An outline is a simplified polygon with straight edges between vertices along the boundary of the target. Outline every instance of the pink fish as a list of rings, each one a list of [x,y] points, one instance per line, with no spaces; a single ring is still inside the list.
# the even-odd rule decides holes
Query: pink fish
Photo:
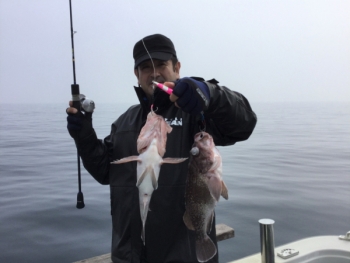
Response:
[[[139,155],[126,157],[112,162],[112,164],[120,164],[133,161],[137,161],[137,181],[136,185],[139,191],[139,195],[140,211],[143,227],[141,235],[143,241],[145,244],[145,223],[147,218],[147,214],[149,210],[149,205],[153,191],[158,188],[158,179],[161,165],[165,163],[174,164],[180,163],[186,160],[188,158],[161,158],[164,156],[166,149],[167,134],[171,132],[172,128],[167,124],[162,116],[158,115],[152,111],[148,114],[146,123],[143,128],[142,128],[137,141],[137,148]]]
[[[221,195],[228,200],[228,191],[226,186],[222,179],[222,159],[218,150],[216,148],[212,136],[205,132],[200,132],[195,135],[189,163],[188,176],[187,176],[185,197],[186,205],[186,210],[183,218],[184,222],[188,229],[195,231],[196,241],[196,253],[198,262],[205,262],[214,257],[217,252],[216,247],[208,235],[211,231],[212,222],[214,214],[214,209]]]

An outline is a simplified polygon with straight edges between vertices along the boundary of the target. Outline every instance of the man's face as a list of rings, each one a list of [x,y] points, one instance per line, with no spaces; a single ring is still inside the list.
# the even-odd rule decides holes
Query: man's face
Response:
[[[152,82],[153,80],[158,82],[163,83],[167,81],[174,81],[180,78],[179,72],[180,70],[180,62],[177,62],[174,67],[171,60],[165,61],[154,59],[153,58],[154,68],[151,60],[145,61],[138,66],[134,71],[136,76],[138,80],[138,83],[144,91],[149,98],[151,97],[154,91]]]

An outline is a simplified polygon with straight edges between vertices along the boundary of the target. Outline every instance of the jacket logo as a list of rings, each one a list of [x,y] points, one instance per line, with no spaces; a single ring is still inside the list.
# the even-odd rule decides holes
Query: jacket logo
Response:
[[[169,118],[164,118],[166,123],[167,123],[172,126],[182,126],[182,118],[178,119],[176,116],[173,120],[173,118],[167,119]]]

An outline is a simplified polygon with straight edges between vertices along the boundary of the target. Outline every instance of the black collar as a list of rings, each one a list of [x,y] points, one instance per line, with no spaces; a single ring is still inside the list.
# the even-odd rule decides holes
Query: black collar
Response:
[[[168,94],[161,90],[157,88],[156,88],[154,92],[153,101],[153,109],[157,111],[157,114],[161,114],[163,112],[173,104],[170,100]],[[139,87],[134,86],[135,91],[137,95],[141,105],[144,111],[148,113],[150,110],[152,102],[148,99],[145,93],[142,89],[143,88]]]

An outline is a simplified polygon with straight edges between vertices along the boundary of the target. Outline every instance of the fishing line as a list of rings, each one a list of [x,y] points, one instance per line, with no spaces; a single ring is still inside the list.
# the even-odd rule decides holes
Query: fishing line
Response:
[[[154,80],[156,77],[156,72],[153,60],[144,42],[144,40],[142,37],[142,42],[145,49],[151,61],[153,68]],[[153,91],[151,99],[151,112],[156,112],[158,108],[157,109],[153,111],[154,95],[155,88],[155,84],[153,83],[152,82]]]
[[[150,58],[153,68],[154,74],[154,79],[156,76],[155,72],[156,74],[154,63],[152,58],[144,42],[144,40],[142,37],[142,42],[145,49],[147,53]],[[153,91],[155,88],[155,86],[153,82],[152,87],[153,85]]]
[[[151,61],[153,68],[154,80],[156,77],[156,72],[153,60],[144,42],[144,40],[142,37],[142,42],[145,49]],[[158,108],[157,109],[153,111],[153,107],[154,97],[155,84],[154,83],[152,84],[153,90],[152,96],[151,107],[151,112],[156,112]]]
[[[143,37],[141,40],[146,51],[151,61],[154,73],[154,80],[157,80],[155,79],[156,77],[156,72],[154,63],[152,58],[145,44],[144,39]],[[137,17],[134,17],[134,21],[139,29],[139,27],[140,27],[138,22],[136,18]],[[155,86],[153,82],[152,87],[153,87],[153,91],[155,90]],[[131,13],[133,13],[131,8],[129,5],[129,9]],[[153,99],[153,96],[152,97]]]
[[[201,118],[199,122],[199,129],[201,132],[205,132],[206,130],[206,123],[204,115],[204,113],[202,110],[200,114],[201,116]]]

